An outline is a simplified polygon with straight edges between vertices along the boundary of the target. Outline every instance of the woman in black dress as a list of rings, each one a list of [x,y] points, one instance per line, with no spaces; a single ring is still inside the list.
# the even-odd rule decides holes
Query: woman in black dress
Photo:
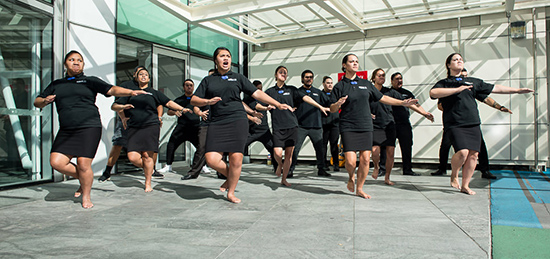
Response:
[[[378,101],[385,104],[392,105],[410,106],[416,103],[416,99],[399,100],[384,95],[373,86],[371,82],[365,79],[359,78],[356,74],[359,68],[358,57],[353,54],[347,54],[342,61],[342,69],[345,73],[344,78],[334,86],[333,92],[338,101],[330,106],[331,113],[340,111],[340,129],[346,162],[345,166],[349,176],[347,187],[350,192],[356,192],[356,195],[368,199],[372,197],[363,191],[363,186],[369,170],[369,163],[373,141],[373,125],[369,103],[373,101]],[[359,152],[359,166],[357,170],[357,185],[355,182],[355,172],[357,156],[356,152]]]
[[[158,153],[159,140],[161,121],[159,120],[157,107],[162,105],[176,111],[175,115],[179,117],[183,114],[184,108],[172,101],[162,93],[149,86],[150,78],[149,72],[144,68],[138,72],[137,79],[140,89],[146,92],[146,94],[134,97],[128,97],[117,99],[111,108],[115,111],[120,111],[125,110],[125,116],[129,117],[127,134],[128,140],[127,146],[128,158],[134,165],[144,170],[145,178],[145,192],[152,192],[151,180],[154,169],[154,161],[153,157],[154,153]]]
[[[458,189],[462,192],[473,196],[475,192],[469,188],[469,184],[477,163],[477,155],[480,150],[481,142],[480,118],[477,106],[476,99],[482,102],[491,93],[507,94],[516,93],[529,93],[534,91],[532,89],[524,88],[514,88],[486,83],[480,79],[462,76],[461,72],[464,67],[464,62],[462,56],[456,52],[447,57],[446,62],[447,78],[438,81],[430,91],[430,98],[440,100],[443,110],[443,124],[445,133],[450,135],[452,145],[455,151],[451,161],[452,169],[451,182],[451,186]],[[462,167],[462,185],[458,179],[458,174]]]
[[[82,208],[88,208],[94,207],[91,201],[91,188],[93,181],[93,173],[91,165],[101,138],[102,127],[99,112],[95,102],[98,93],[108,96],[134,96],[145,93],[139,90],[134,91],[109,84],[96,77],[90,76],[85,76],[83,72],[84,61],[82,56],[79,52],[72,50],[65,57],[64,65],[66,69],[66,77],[51,82],[48,86],[34,101],[34,106],[40,109],[55,101],[59,119],[60,128],[55,138],[50,155],[50,163],[53,169],[79,180],[80,187],[73,196],[78,197],[82,196]],[[70,162],[76,156],[76,164]]]
[[[234,193],[241,173],[243,154],[248,134],[248,122],[245,110],[240,95],[243,92],[264,103],[270,104],[280,109],[291,109],[288,105],[281,104],[257,89],[247,78],[240,74],[231,71],[231,53],[226,47],[220,47],[215,50],[213,57],[216,71],[202,80],[191,100],[192,105],[201,107],[210,104],[210,123],[208,130],[206,144],[206,162],[211,167],[228,178],[221,186],[220,191],[227,191],[227,200],[238,204],[241,200],[236,197]],[[222,159],[224,152],[229,153],[229,164],[225,163]]]

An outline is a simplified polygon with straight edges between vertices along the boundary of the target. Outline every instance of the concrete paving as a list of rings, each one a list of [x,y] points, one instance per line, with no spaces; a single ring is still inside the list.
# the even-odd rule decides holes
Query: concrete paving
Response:
[[[144,175],[139,172],[112,176],[110,181],[103,183],[94,182],[92,193],[94,208],[87,210],[81,208],[79,199],[71,197],[79,182],[75,180],[28,187],[0,192],[0,257],[14,258],[230,258],[491,258],[491,243],[489,183],[476,172],[471,185],[478,194],[473,196],[463,194],[449,187],[449,177],[432,177],[428,170],[415,169],[423,176],[402,176],[398,167],[392,176],[395,186],[387,186],[380,180],[367,179],[366,192],[373,197],[369,201],[353,195],[346,190],[347,172],[334,172],[331,178],[318,177],[312,166],[298,166],[294,178],[290,179],[291,187],[283,187],[269,166],[258,164],[245,164],[236,194],[243,201],[240,205],[228,202],[218,188],[222,182],[214,174],[202,174],[198,179],[185,181],[179,179],[188,169],[182,161],[174,164],[177,174],[167,173],[165,179],[153,180],[154,191],[148,194],[143,191]]]

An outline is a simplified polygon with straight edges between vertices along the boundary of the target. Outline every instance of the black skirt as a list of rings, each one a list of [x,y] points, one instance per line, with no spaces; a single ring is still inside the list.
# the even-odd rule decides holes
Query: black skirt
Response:
[[[246,141],[248,136],[248,120],[237,120],[229,123],[219,124],[210,124],[208,128],[206,139],[206,152],[220,152],[239,153],[243,153],[245,148]]]
[[[79,157],[94,158],[100,141],[102,132],[102,128],[98,128],[94,127],[95,128],[64,129],[60,129],[55,138],[54,142],[52,146],[51,153],[55,152],[70,156]]]
[[[359,151],[364,151],[366,150],[371,151],[373,142],[373,132],[371,131],[354,132],[350,131],[342,132],[341,133],[344,152]]]
[[[138,152],[149,151],[153,151],[154,153],[158,153],[159,140],[160,130],[160,125],[156,124],[148,126],[143,127],[145,128],[128,128],[127,133],[128,142],[127,143],[127,151],[129,152],[134,151]]]
[[[395,147],[396,135],[396,131],[395,124],[391,123],[390,123],[383,129],[381,129],[375,128],[373,132],[373,146],[380,146],[382,147],[391,146]]]
[[[297,141],[298,133],[298,127],[293,127],[295,128],[284,129],[274,130],[273,133],[273,147],[278,147],[283,148],[295,146]]]
[[[474,126],[453,128],[447,130],[449,134],[454,151],[456,152],[460,150],[465,149],[471,150],[479,152],[481,144],[481,131],[479,125]]]

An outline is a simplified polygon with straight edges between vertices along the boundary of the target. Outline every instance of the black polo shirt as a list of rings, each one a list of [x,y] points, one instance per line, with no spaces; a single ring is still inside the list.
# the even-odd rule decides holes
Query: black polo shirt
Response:
[[[160,125],[157,108],[160,105],[166,106],[170,99],[160,92],[156,90],[149,86],[149,87],[142,89],[148,93],[135,96],[127,97],[123,97],[115,101],[116,103],[124,105],[125,104],[131,104],[135,107],[124,111],[127,118],[129,118],[128,123],[128,127],[137,128],[144,128],[144,127],[157,124]]]
[[[204,78],[201,82],[195,93],[196,96],[201,98],[208,99],[216,97],[220,97],[222,100],[213,105],[210,106],[210,116],[212,124],[222,124],[232,122],[236,120],[240,120],[247,119],[240,95],[241,92],[251,95],[258,90],[245,76],[230,71],[224,75],[221,75],[217,70],[215,73]]]
[[[396,124],[410,124],[410,112],[408,107],[402,106],[392,106],[394,119]],[[408,90],[401,87],[402,88],[395,89],[397,88],[390,88],[390,91],[395,92],[391,96],[395,98],[400,100],[413,99],[415,98],[414,94]]]
[[[50,95],[57,95],[54,100],[59,117],[60,129],[73,129],[93,127],[102,127],[99,111],[95,103],[97,94],[100,93],[108,97],[107,93],[113,86],[96,77],[92,76],[86,76],[82,73],[74,77],[67,76],[61,79],[58,79],[50,83],[42,93],[38,96],[44,98]]]
[[[458,127],[479,125],[481,122],[476,100],[483,101],[492,91],[495,85],[487,83],[480,79],[469,77],[465,78],[461,76],[459,77],[448,77],[437,82],[432,89],[437,88],[457,88],[463,85],[472,85],[472,88],[443,98],[438,98],[443,108],[443,124],[445,129],[448,129]]]
[[[370,81],[357,77],[352,80],[345,77],[335,85],[332,92],[337,100],[347,95],[348,97],[345,103],[341,106],[340,119],[340,132],[355,131],[373,131],[373,126],[370,107],[370,101],[378,101],[384,96],[375,88]]]
[[[287,104],[292,107],[296,107],[298,105],[302,102],[305,95],[301,92],[294,86],[285,84],[281,88],[276,85],[266,90],[265,93],[277,101],[282,104]],[[298,126],[297,118],[294,113],[288,110],[282,110],[274,109],[269,111],[271,112],[272,126],[273,130],[288,129],[293,128]]]
[[[303,128],[310,129],[318,129],[322,128],[322,124],[321,119],[322,112],[317,108],[309,104],[310,103],[301,102],[298,106],[295,112],[298,122],[299,126]],[[303,86],[298,88],[298,92],[302,95],[311,97],[315,101],[320,104],[323,93],[319,89],[312,87],[307,89]]]
[[[387,125],[394,122],[394,118],[392,109],[391,105],[384,104],[377,101],[372,101],[374,102],[370,102],[371,113],[375,115],[375,117],[373,120],[373,124],[374,128],[381,129],[385,129]],[[395,98],[399,97],[395,91],[391,91],[390,88],[382,87],[380,91],[383,94]]]
[[[328,115],[323,115],[325,114],[321,113],[321,120],[323,125],[327,125],[338,126],[339,122],[339,115],[336,111],[336,113],[328,113]],[[326,92],[322,89],[322,97],[321,102],[320,104],[325,107],[330,107],[330,105],[336,102],[337,102],[337,100],[334,95],[330,92]]]
[[[198,127],[200,123],[200,119],[198,115],[197,116],[194,112],[186,112],[188,113],[183,113],[183,115],[179,117],[177,121],[178,125],[193,127]],[[174,102],[178,104],[184,108],[187,108],[193,111],[194,105],[193,107],[190,103],[191,97],[189,97],[185,95],[185,94],[175,99]]]

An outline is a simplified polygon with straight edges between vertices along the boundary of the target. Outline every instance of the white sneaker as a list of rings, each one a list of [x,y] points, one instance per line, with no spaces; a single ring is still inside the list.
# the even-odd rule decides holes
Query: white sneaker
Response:
[[[206,165],[204,167],[203,165],[202,172],[207,174],[212,172],[211,171]]]
[[[167,165],[161,169],[157,170],[157,172],[162,173],[166,173],[171,172],[169,173],[174,173],[176,172],[172,170],[171,166]]]

